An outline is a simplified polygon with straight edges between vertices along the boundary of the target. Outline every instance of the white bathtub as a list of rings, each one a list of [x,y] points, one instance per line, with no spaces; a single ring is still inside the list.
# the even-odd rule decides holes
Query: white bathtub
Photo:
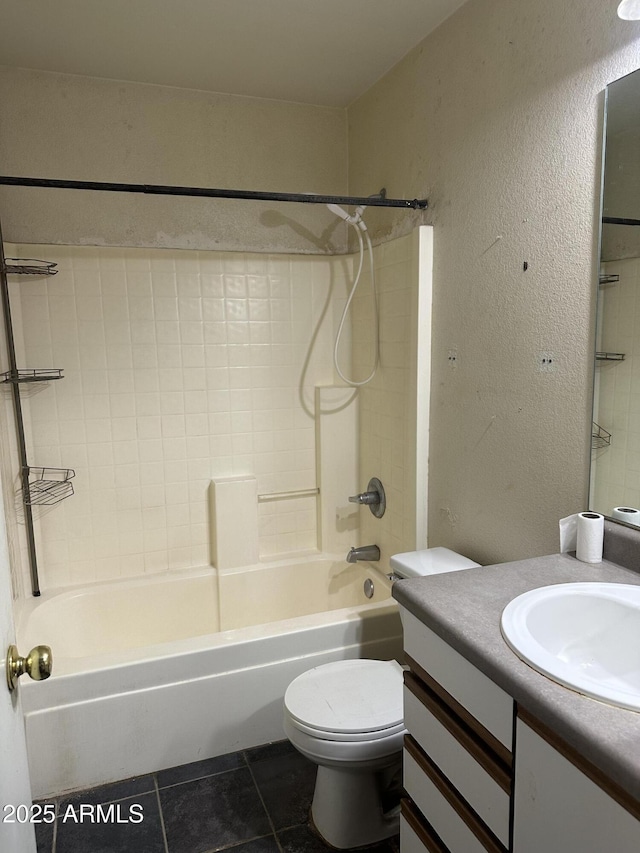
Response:
[[[189,762],[283,738],[281,705],[286,685],[305,669],[333,660],[358,657],[389,659],[401,654],[401,627],[396,604],[390,596],[390,582],[378,570],[364,564],[348,565],[344,560],[314,555],[303,560],[286,560],[221,572],[208,567],[47,593],[26,602],[18,615],[19,648],[28,649],[40,642],[52,646],[55,673],[44,683],[20,681],[34,797],[45,797]],[[374,581],[374,597],[367,600],[362,587],[367,577]]]

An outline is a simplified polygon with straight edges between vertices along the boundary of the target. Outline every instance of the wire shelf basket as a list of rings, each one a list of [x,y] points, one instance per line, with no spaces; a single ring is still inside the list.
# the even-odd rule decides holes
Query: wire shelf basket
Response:
[[[602,287],[615,284],[619,282],[620,276],[617,274],[601,274],[599,277],[599,283],[600,287]]]
[[[25,499],[25,503],[29,505],[53,505],[74,494],[74,487],[70,481],[75,475],[75,471],[71,469],[29,467],[29,492]]]
[[[610,352],[598,351],[596,354],[596,361],[621,361],[625,360],[625,353]]]
[[[58,273],[56,262],[51,262],[35,259],[5,258],[5,271],[7,275],[43,275],[52,276]]]
[[[592,449],[599,449],[611,445],[611,434],[593,421],[592,426]]]
[[[0,373],[1,381],[5,383],[46,382],[63,378],[63,369],[18,369],[14,371],[7,371],[1,374]]]

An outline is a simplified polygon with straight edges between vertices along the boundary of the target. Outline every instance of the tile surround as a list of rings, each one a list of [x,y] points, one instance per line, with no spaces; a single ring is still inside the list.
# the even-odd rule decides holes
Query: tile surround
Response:
[[[333,341],[353,272],[353,256],[318,257],[61,246],[8,246],[7,255],[44,258],[58,262],[59,274],[50,279],[13,279],[10,283],[19,361],[28,367],[63,367],[65,379],[22,391],[31,465],[74,468],[75,497],[36,514],[36,531],[42,588],[90,582],[210,563],[207,491],[212,477],[254,474],[261,494],[316,488],[314,387],[335,381],[332,360]],[[374,249],[381,313],[382,366],[373,382],[361,390],[360,466],[364,488],[370,476],[381,476],[388,490],[388,513],[374,532],[386,554],[412,546],[412,529],[406,518],[406,487],[413,449],[400,427],[410,405],[409,346],[415,278],[412,274],[413,243],[409,236]],[[314,496],[259,503],[260,556],[266,558],[317,548],[316,501]],[[371,358],[371,304],[366,271],[353,306],[353,333],[348,327],[342,352],[348,374],[366,372]],[[17,481],[9,404],[5,400],[2,449],[6,480]],[[29,590],[27,563],[22,542],[21,570],[13,586]],[[20,539],[11,523],[14,553]]]
[[[64,367],[65,378],[30,392],[26,409],[32,465],[75,468],[75,498],[37,515],[39,554],[43,588],[209,563],[210,557],[206,496],[211,477],[254,473],[261,494],[316,487],[313,406],[313,385],[332,381],[330,311],[318,321],[318,308],[344,297],[344,278],[351,265],[343,259],[137,249],[29,246],[9,248],[11,256],[41,256],[58,263],[59,274],[51,279],[11,281],[12,303],[19,305],[24,364]],[[260,548],[262,557],[316,547],[315,498],[260,506]]]

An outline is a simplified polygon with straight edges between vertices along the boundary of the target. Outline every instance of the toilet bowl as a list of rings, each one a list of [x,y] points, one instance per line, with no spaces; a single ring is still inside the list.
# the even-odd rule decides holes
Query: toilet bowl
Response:
[[[371,845],[399,832],[399,806],[389,794],[395,789],[400,790],[402,747],[405,730],[403,719],[403,669],[397,662],[355,659],[332,662],[306,671],[291,682],[284,696],[284,732],[295,748],[318,766],[311,815],[315,828],[327,843],[339,849]],[[444,547],[396,555],[390,560],[396,578],[411,577],[469,568],[479,565]]]
[[[404,731],[402,699],[402,667],[394,661],[360,660],[356,659],[325,664],[305,672],[289,685],[284,698],[284,730],[291,743],[304,755],[319,766],[311,811],[314,827],[331,846],[341,849],[371,844],[398,833],[397,808],[384,812],[382,794],[399,775]]]

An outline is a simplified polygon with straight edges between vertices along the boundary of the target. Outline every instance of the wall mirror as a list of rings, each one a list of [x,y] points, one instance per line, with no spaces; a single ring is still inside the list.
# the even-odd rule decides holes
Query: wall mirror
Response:
[[[598,299],[590,487],[590,508],[612,518],[640,526],[640,69],[611,84],[607,90],[607,102],[600,274]]]

